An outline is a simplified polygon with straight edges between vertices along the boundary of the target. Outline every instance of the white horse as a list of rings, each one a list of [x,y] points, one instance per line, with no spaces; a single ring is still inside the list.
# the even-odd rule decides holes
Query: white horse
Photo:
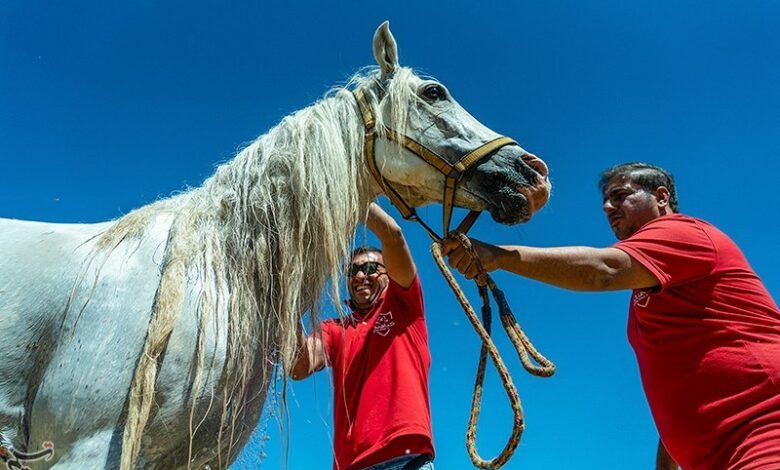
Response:
[[[387,127],[408,136],[444,157],[455,159],[498,137],[457,104],[442,85],[398,65],[396,44],[385,23],[375,33],[373,48],[379,66],[357,76],[316,103],[289,116],[222,166],[200,187],[138,209],[114,221],[95,224],[60,224],[0,219],[0,446],[33,452],[46,441],[54,443],[55,457],[41,465],[61,469],[227,467],[257,424],[275,365],[289,366],[295,353],[296,327],[303,311],[318,312],[318,298],[330,277],[334,298],[355,228],[381,189],[366,168],[364,156],[364,123],[351,90],[363,90],[380,126],[374,155],[383,176],[414,206],[442,200],[443,176],[412,153],[386,138]],[[495,220],[505,223],[525,222],[547,199],[550,190],[545,164],[518,146],[502,147],[467,170],[454,200],[461,207],[489,211]]]

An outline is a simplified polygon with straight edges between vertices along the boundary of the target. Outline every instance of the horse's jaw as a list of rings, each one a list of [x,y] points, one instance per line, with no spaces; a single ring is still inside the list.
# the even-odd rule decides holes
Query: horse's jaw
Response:
[[[418,187],[400,183],[391,183],[392,187],[411,207],[415,208],[432,204],[441,204],[443,201],[443,184],[439,191],[433,190],[422,190]],[[485,211],[489,210],[489,205],[485,199],[461,187],[456,194],[455,203],[456,207],[479,211]],[[381,191],[377,191],[375,198],[385,193]]]
[[[547,202],[551,193],[551,184],[548,178],[539,176],[530,185],[526,182],[508,181],[505,175],[490,174],[483,177],[471,178],[464,178],[459,185],[455,196],[454,205],[460,208],[489,213],[494,221],[506,225],[512,225],[528,222]],[[442,204],[444,195],[444,179],[441,174],[431,171],[430,167],[423,163],[428,168],[420,168],[416,171],[407,173],[414,176],[414,181],[389,181],[390,186],[410,206],[415,208],[432,204]],[[385,193],[375,179],[371,178],[370,191],[372,200]]]

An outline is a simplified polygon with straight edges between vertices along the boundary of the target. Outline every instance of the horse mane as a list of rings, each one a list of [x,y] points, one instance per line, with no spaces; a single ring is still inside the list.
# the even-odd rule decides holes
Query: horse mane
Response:
[[[355,230],[359,221],[365,219],[367,206],[374,194],[363,158],[364,131],[361,117],[350,90],[378,83],[380,72],[375,67],[355,74],[344,86],[334,88],[313,105],[289,115],[276,126],[241,150],[234,159],[221,165],[201,186],[136,210],[117,220],[96,242],[96,252],[102,251],[106,257],[123,241],[142,238],[146,228],[161,215],[172,219],[148,331],[128,396],[127,415],[122,444],[121,469],[132,469],[141,447],[141,440],[153,405],[158,363],[183,307],[188,274],[196,271],[199,280],[196,296],[198,330],[203,333],[215,318],[218,309],[225,312],[228,318],[226,358],[219,387],[222,414],[215,444],[219,466],[230,464],[236,444],[243,444],[246,418],[252,418],[247,403],[256,398],[253,386],[260,369],[262,387],[266,387],[277,364],[286,374],[296,358],[297,330],[303,312],[310,311],[313,325],[319,325],[322,294],[328,279],[332,280],[328,291],[334,306],[341,307],[339,288]],[[385,90],[391,115],[387,116],[400,132],[418,99],[413,85],[417,78],[409,68],[399,68]],[[188,467],[193,463],[193,437],[197,429],[195,405],[206,372],[204,334],[198,334],[189,428],[190,432]],[[386,118],[377,112],[379,124]]]

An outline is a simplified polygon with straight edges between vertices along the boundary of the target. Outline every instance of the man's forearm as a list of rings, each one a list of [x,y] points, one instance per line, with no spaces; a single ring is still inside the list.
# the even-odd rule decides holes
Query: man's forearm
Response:
[[[501,246],[495,257],[495,268],[501,269],[549,284],[568,289],[582,291],[600,291],[612,289],[611,283],[616,266],[610,266],[611,260],[605,256],[602,249],[585,247],[536,248],[521,246]]]
[[[579,247],[535,248],[523,246],[496,246],[473,239],[471,241],[483,268],[489,272],[500,269],[562,288],[581,291],[602,291],[626,289],[643,289],[658,286],[660,282],[650,270],[634,260],[624,251],[614,247],[602,248]],[[443,254],[448,257],[450,264],[471,280],[480,274],[479,264],[475,262],[467,249],[460,244],[458,240],[451,238],[443,242]]]
[[[369,212],[366,222],[366,226],[377,236],[384,247],[395,244],[404,244],[405,242],[401,229],[397,222],[386,213],[373,204],[369,208]]]
[[[397,222],[376,204],[372,203],[369,207],[368,216],[366,222],[367,227],[379,238],[383,252],[383,258],[388,276],[402,287],[406,288],[410,286],[416,275],[416,268],[412,259],[410,251],[400,227]]]
[[[296,357],[293,366],[289,369],[289,376],[295,380],[299,380],[308,376],[311,374],[310,367],[309,352],[306,338],[304,334],[302,326],[301,327],[300,322],[297,326],[297,336]]]

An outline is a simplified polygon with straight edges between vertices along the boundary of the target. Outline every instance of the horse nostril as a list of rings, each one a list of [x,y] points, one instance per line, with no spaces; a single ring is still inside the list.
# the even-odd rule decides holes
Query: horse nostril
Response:
[[[547,166],[544,161],[539,158],[535,155],[530,153],[526,153],[521,157],[524,162],[534,170],[543,178],[548,178],[549,170]]]

